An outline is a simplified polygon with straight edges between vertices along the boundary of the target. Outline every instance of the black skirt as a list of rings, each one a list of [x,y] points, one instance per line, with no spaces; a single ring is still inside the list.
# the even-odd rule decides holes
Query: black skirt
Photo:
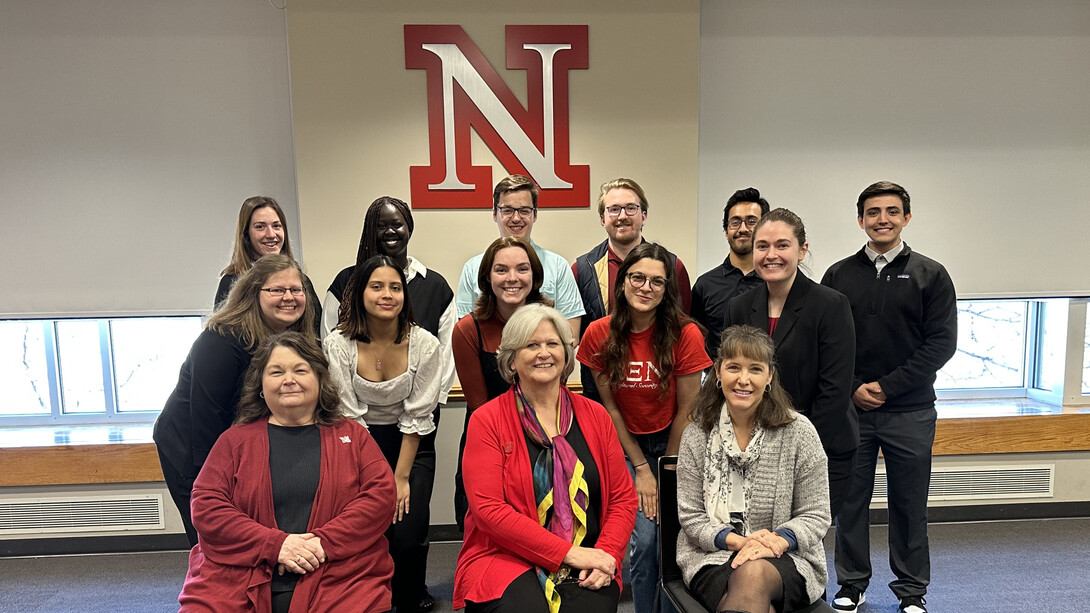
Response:
[[[718,611],[718,604],[727,591],[728,579],[734,570],[730,564],[737,552],[728,561],[720,565],[709,565],[702,568],[694,575],[689,587],[691,593],[710,611]],[[783,585],[783,603],[773,601],[774,607],[782,613],[801,609],[811,604],[806,589],[806,580],[798,571],[790,557],[786,554],[779,558],[772,557],[763,559],[773,565],[780,575]]]

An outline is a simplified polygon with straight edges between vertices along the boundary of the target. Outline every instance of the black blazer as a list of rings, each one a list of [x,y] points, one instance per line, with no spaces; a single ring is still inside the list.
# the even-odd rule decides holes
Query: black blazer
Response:
[[[817,430],[828,456],[850,455],[858,445],[858,419],[851,399],[855,356],[855,333],[851,307],[846,297],[835,290],[815,283],[800,272],[795,278],[772,338],[775,342],[780,382],[794,401],[796,410],[808,417]],[[737,324],[747,324],[768,332],[768,285],[762,284],[748,292],[732,298],[728,304],[724,328]]]

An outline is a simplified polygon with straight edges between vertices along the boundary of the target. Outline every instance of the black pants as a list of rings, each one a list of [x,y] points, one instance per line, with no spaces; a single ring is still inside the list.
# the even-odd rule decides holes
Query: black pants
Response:
[[[534,571],[530,570],[515,578],[508,586],[499,599],[481,603],[466,602],[465,613],[550,613],[543,589]],[[619,591],[615,582],[598,590],[591,590],[583,588],[573,581],[565,581],[556,587],[561,599],[560,613],[616,613],[619,599]]]
[[[194,480],[177,471],[168,459],[158,452],[161,468],[168,491],[179,512],[191,548],[197,544],[198,538],[197,533],[193,525],[191,515],[191,496]]]
[[[456,522],[460,530],[464,531],[465,517],[468,511],[468,500],[463,480],[462,471],[462,463],[467,437],[468,424],[471,416],[471,412],[467,410],[462,432],[459,443],[457,464],[455,478],[454,505]]]
[[[429,544],[430,502],[434,481],[436,457],[434,447],[434,436],[423,436],[409,477],[410,495],[410,512],[399,522],[390,526],[386,532],[395,569],[392,584],[393,606],[401,613],[414,613],[418,611],[426,577]],[[403,436],[396,424],[369,426],[370,433],[392,467],[396,467]]]
[[[835,519],[848,496],[852,484],[853,470],[855,465],[856,451],[848,455],[828,457],[828,470],[831,517]]]
[[[896,579],[888,585],[898,598],[925,595],[930,581],[930,565],[927,518],[927,501],[937,414],[933,406],[926,409],[903,412],[863,411],[859,413],[860,445],[849,497],[837,517],[835,560],[837,582],[841,585],[852,585],[866,591],[872,574],[870,556],[869,509],[872,497],[878,452],[882,452],[886,473],[889,526],[889,562]]]

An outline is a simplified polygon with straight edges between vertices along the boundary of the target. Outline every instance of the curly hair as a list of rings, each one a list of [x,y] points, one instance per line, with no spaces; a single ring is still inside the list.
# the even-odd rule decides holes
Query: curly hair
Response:
[[[795,413],[790,395],[781,386],[775,359],[775,344],[765,331],[747,325],[737,325],[727,328],[721,335],[721,341],[713,367],[716,374],[725,360],[742,357],[766,364],[772,373],[769,389],[756,392],[763,394],[755,414],[756,424],[766,428],[783,427],[795,420]],[[692,420],[706,433],[717,427],[725,399],[724,391],[717,385],[719,376],[707,376],[693,405]]]
[[[626,274],[639,260],[652,259],[662,263],[666,273],[667,284],[661,301],[654,311],[655,327],[652,336],[652,346],[658,366],[660,397],[665,397],[669,392],[674,366],[673,350],[681,335],[682,330],[691,320],[683,311],[672,257],[666,249],[657,243],[643,243],[631,251],[619,268],[613,290],[613,308],[608,337],[600,351],[605,373],[608,377],[611,388],[617,389],[625,379],[629,361],[629,337],[632,332],[632,317],[625,293]]]
[[[270,415],[271,412],[262,393],[264,372],[274,348],[283,347],[292,351],[308,363],[317,378],[319,389],[319,395],[314,413],[314,420],[317,425],[324,426],[334,425],[344,418],[341,412],[337,385],[329,375],[328,361],[321,348],[311,339],[300,333],[290,331],[267,337],[259,346],[245,374],[239,403],[237,409],[234,423],[239,424],[249,423]]]

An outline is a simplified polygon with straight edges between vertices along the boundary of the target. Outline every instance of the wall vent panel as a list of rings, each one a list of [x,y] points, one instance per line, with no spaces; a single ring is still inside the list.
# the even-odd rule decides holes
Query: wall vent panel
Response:
[[[928,501],[978,500],[1018,498],[1053,498],[1055,474],[1055,464],[1021,465],[946,467],[932,469]],[[885,468],[879,467],[875,475],[873,502],[885,503],[887,493]]]
[[[0,534],[38,534],[84,532],[100,532],[165,529],[162,495],[146,494],[147,495],[14,498],[0,500]]]

